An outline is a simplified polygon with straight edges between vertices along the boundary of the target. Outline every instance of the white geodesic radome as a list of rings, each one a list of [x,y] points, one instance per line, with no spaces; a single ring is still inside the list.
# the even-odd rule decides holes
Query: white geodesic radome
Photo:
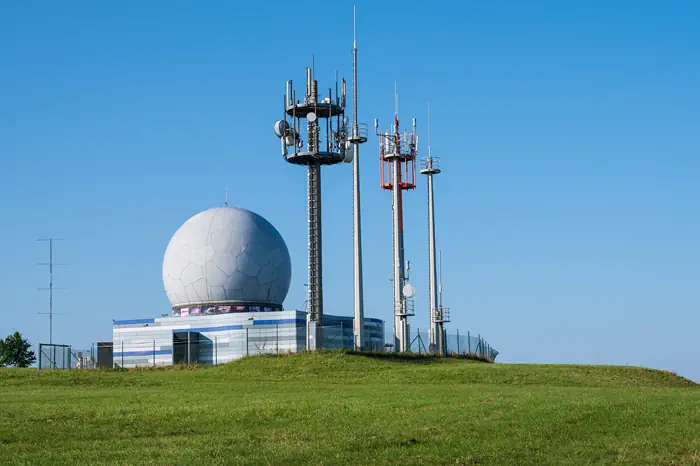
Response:
[[[291,261],[288,249],[282,237],[275,227],[262,217],[245,209],[232,207],[211,208],[194,216],[185,222],[172,237],[165,253],[163,264],[163,279],[166,292],[173,306],[204,303],[225,302],[237,302],[282,304],[288,292],[291,280]]]

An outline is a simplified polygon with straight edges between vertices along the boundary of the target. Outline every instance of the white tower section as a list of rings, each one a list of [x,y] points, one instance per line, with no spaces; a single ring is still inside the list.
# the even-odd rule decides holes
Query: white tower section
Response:
[[[428,218],[429,232],[429,281],[430,303],[430,320],[429,349],[431,353],[445,354],[446,350],[444,330],[444,323],[449,321],[449,310],[442,307],[442,299],[438,300],[438,285],[436,259],[435,222],[433,187],[433,176],[441,173],[440,164],[440,159],[432,157],[431,146],[430,105],[428,111],[429,116],[428,123],[428,154],[427,158],[421,160],[421,174],[427,175],[428,199],[429,214]]]
[[[363,292],[362,253],[361,230],[360,185],[359,145],[367,141],[367,124],[358,123],[358,115],[357,66],[357,53],[356,30],[354,26],[353,57],[353,118],[352,131],[349,137],[349,142],[353,144],[353,238],[354,260],[354,341],[355,349],[362,349],[364,345],[364,315]]]

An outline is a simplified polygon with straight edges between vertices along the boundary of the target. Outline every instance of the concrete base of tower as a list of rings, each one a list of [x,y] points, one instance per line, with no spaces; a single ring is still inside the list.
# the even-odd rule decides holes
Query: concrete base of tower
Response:
[[[323,327],[319,325],[317,321],[310,321],[310,319],[307,323],[307,351],[318,351],[323,350]]]

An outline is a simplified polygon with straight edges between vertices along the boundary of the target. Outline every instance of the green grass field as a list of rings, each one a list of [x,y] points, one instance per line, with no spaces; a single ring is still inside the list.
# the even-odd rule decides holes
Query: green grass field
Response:
[[[337,353],[249,358],[218,367],[178,368],[130,371],[72,371],[0,370],[0,462],[7,464],[55,465],[138,464],[311,464],[339,465],[398,464],[502,464],[506,465],[595,464],[663,465],[700,464],[700,387],[671,373],[628,367],[526,365],[489,364],[455,359],[410,358],[406,360]]]

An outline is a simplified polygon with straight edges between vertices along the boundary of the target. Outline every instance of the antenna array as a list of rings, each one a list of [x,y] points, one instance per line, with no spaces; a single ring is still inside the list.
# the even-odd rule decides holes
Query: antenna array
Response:
[[[345,114],[346,100],[346,81],[342,78],[340,94],[338,90],[338,82],[336,77],[336,93],[329,87],[327,97],[320,97],[317,81],[314,74],[315,60],[312,56],[312,66],[306,69],[305,89],[302,98],[298,99],[291,80],[287,82],[283,105],[283,119],[276,122],[274,126],[275,134],[281,139],[281,152],[284,159],[291,164],[307,166],[308,202],[308,284],[307,350],[323,349],[323,302],[322,269],[321,172],[321,166],[352,162],[353,154],[349,150],[350,142]]]

